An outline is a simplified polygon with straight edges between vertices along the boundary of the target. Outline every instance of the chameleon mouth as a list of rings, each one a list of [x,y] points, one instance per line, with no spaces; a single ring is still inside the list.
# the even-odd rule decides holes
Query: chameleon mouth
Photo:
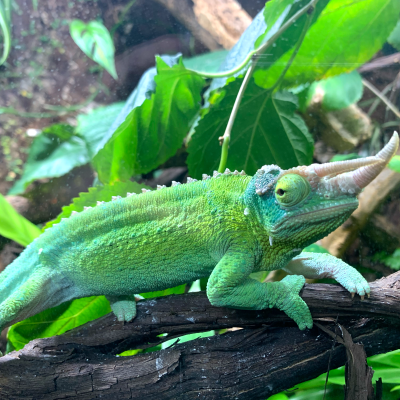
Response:
[[[304,227],[305,224],[310,225],[320,224],[322,222],[334,219],[341,216],[350,216],[353,211],[358,208],[358,201],[355,199],[350,202],[347,198],[346,201],[337,201],[329,206],[316,206],[307,208],[302,212],[298,214],[294,212],[288,212],[282,220],[271,229],[271,234],[278,235],[285,229]]]

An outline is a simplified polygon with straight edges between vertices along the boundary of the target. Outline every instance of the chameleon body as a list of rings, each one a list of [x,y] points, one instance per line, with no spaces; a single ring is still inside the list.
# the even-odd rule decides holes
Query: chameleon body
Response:
[[[213,177],[206,176],[200,181],[189,179],[187,184],[175,184],[171,187],[116,199],[81,212],[48,229],[25,249],[21,255],[0,274],[0,329],[68,300],[93,295],[105,295],[110,301],[112,309],[120,321],[131,321],[136,315],[135,293],[161,290],[208,276],[207,295],[212,305],[244,309],[261,309],[275,307],[283,311],[297,323],[300,329],[311,328],[313,323],[309,309],[299,295],[306,278],[332,277],[352,293],[362,296],[369,294],[369,285],[354,268],[327,254],[303,253],[302,249],[325,236],[343,223],[358,206],[357,194],[383,169],[397,149],[398,137],[396,132],[383,150],[373,157],[348,161],[299,167],[284,171],[274,165],[264,166],[253,176],[236,172],[214,173]],[[263,283],[251,278],[250,273],[282,269],[290,274],[281,281]]]

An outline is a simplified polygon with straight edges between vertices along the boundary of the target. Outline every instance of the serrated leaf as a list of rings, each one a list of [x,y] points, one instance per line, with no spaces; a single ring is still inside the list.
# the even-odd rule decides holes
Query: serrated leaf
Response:
[[[371,58],[382,46],[397,22],[400,9],[400,2],[396,0],[331,0],[314,25],[309,29],[292,65],[286,74],[281,87],[292,87],[311,82],[354,70]],[[271,87],[274,83],[291,56],[292,50],[281,57],[276,64],[267,70],[257,70],[254,75],[257,84],[265,88]]]
[[[97,201],[103,201],[108,202],[112,200],[112,196],[117,196],[126,197],[127,193],[141,193],[141,188],[152,189],[145,185],[130,181],[125,182],[116,182],[111,185],[98,186],[89,188],[87,192],[83,192],[79,194],[79,197],[73,199],[71,204],[62,208],[62,212],[54,220],[50,221],[45,225],[44,230],[50,227],[54,224],[60,222],[62,218],[68,218],[73,211],[79,212],[83,211],[85,206],[87,207],[91,206],[92,207],[96,206]]]
[[[220,51],[215,51],[203,54],[188,58],[184,57],[183,59],[183,63],[185,67],[193,70],[204,72],[217,72],[221,64],[226,58],[228,51],[226,50],[218,50]]]
[[[181,146],[184,138],[189,131],[191,123],[200,108],[200,92],[204,84],[204,79],[195,73],[186,70],[181,59],[171,67],[161,58],[157,57],[156,61],[157,67],[157,74],[154,79],[156,83],[156,91],[139,106],[132,110],[107,143],[94,158],[94,165],[99,174],[99,179],[104,183],[109,183],[121,180],[128,180],[133,174],[146,173],[155,168],[174,154]]]
[[[107,70],[114,79],[117,79],[117,74],[115,69],[114,56],[114,45],[109,32],[105,26],[100,22],[96,21],[92,21],[87,24],[80,20],[75,20],[70,23],[70,33],[73,40],[85,54]]]
[[[77,118],[77,123],[76,134],[84,139],[88,149],[89,157],[92,158],[97,152],[99,146],[104,139],[108,131],[124,107],[125,103],[121,102],[117,102],[103,107],[99,107],[86,114],[80,114]]]
[[[303,120],[295,113],[297,106],[297,99],[292,93],[284,92],[272,93],[260,88],[251,79],[245,92],[232,130],[227,165],[229,169],[243,169],[249,174],[254,174],[262,165],[271,164],[276,164],[285,169],[300,165],[308,164],[312,161],[313,141]],[[190,175],[199,179],[203,173],[209,173],[218,168],[221,153],[218,138],[223,135],[233,104],[242,81],[238,78],[224,88],[224,97],[217,105],[211,106],[210,110],[199,123],[193,135],[188,147],[189,156],[187,161]]]
[[[64,303],[56,307],[46,310],[23,321],[17,323],[10,327],[7,337],[8,338],[7,351],[18,350],[24,347],[31,340],[59,335],[78,326],[112,312],[109,303],[104,296],[93,296],[90,297],[78,299]]]
[[[353,72],[343,74],[315,82],[309,87],[307,98],[307,103],[309,104],[316,93],[322,98],[322,106],[324,110],[329,111],[337,110],[345,108],[357,102],[361,99],[363,92],[363,87],[361,75],[356,71],[351,71]]]
[[[15,195],[23,192],[30,183],[38,179],[58,177],[64,175],[74,168],[88,163],[90,159],[88,153],[84,140],[74,134],[74,128],[68,125],[62,124],[56,124],[44,129],[41,134],[34,139],[30,149],[28,158],[25,164],[23,173],[21,177],[10,190],[9,193]]]
[[[19,214],[7,201],[0,193],[0,235],[7,238],[15,241],[23,246],[26,246],[42,233],[39,228],[28,220]]]

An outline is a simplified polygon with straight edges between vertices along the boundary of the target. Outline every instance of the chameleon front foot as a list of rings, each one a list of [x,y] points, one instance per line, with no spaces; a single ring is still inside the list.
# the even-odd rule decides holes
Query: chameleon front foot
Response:
[[[144,298],[138,295],[132,296],[105,296],[110,303],[111,308],[113,312],[117,318],[119,322],[130,322],[135,318],[136,314],[136,302]]]
[[[296,322],[300,330],[303,330],[307,328],[311,329],[313,326],[313,320],[309,309],[307,305],[299,295],[300,290],[304,287],[305,279],[303,276],[295,275],[287,276],[281,281],[277,283],[283,286],[279,291],[281,294],[274,304],[270,305],[278,308]]]

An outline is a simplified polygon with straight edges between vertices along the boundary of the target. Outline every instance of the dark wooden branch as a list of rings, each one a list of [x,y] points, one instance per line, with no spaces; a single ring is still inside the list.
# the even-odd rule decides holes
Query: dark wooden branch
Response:
[[[316,326],[310,331],[301,331],[282,313],[276,310],[254,311],[236,310],[212,307],[203,292],[149,300],[138,303],[138,317],[131,323],[122,325],[109,315],[57,337],[32,341],[23,350],[0,357],[0,399],[44,399],[67,398],[84,400],[97,398],[108,399],[186,399],[193,398],[216,399],[262,399],[325,372],[331,355],[331,369],[346,363],[346,349],[338,343],[331,354],[332,338]],[[306,285],[302,294],[316,320],[334,331],[332,320],[337,319],[350,333],[354,343],[362,343],[368,356],[400,348],[400,272],[371,283],[372,293],[370,299],[362,301],[358,296],[352,300],[349,293],[339,286],[318,284]],[[128,357],[117,357],[114,355],[130,348],[144,348],[167,339],[189,333],[231,327],[243,327],[244,329],[180,344],[165,350]],[[169,333],[164,339],[157,336],[162,333]]]
[[[398,64],[400,63],[400,53],[396,53],[388,56],[386,56],[380,57],[370,62],[365,64],[357,70],[361,73],[368,72],[374,70],[383,68]]]

